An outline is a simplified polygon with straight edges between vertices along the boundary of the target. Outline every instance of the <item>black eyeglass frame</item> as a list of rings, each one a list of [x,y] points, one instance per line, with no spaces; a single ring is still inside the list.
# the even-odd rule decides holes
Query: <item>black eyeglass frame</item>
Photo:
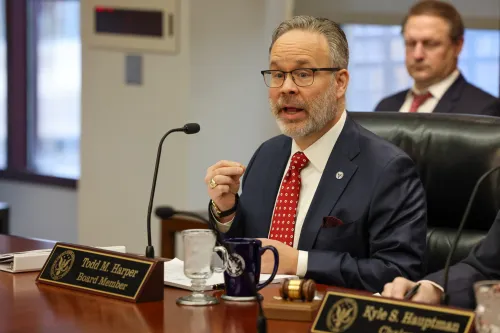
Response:
[[[327,71],[334,72],[342,70],[342,68],[338,67],[334,67],[336,68],[298,68],[291,71],[273,70],[262,70],[261,73],[263,77],[265,84],[270,88],[278,88],[282,86],[286,80],[288,74],[289,74],[293,75],[291,76],[293,81],[297,86],[302,87],[310,86],[314,83],[315,73],[319,71]],[[310,84],[306,85],[301,85],[296,82],[294,77],[293,72],[297,71],[301,71],[299,70],[311,70],[313,74],[312,82]],[[282,81],[281,85],[272,87],[268,85],[265,79],[265,74],[271,74],[274,72],[279,72],[284,74],[284,77]]]

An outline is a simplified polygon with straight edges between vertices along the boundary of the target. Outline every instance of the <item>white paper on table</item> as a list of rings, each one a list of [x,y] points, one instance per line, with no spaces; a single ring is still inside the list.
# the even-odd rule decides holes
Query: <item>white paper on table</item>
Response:
[[[184,275],[184,262],[177,258],[176,258],[164,263],[164,284],[170,286],[188,290],[191,290],[191,279]],[[205,290],[223,289],[224,281],[224,277],[223,273],[218,273],[214,272],[211,277],[207,279]],[[276,275],[272,282],[273,283],[280,283],[288,278],[293,279],[299,278],[295,275]],[[260,283],[265,282],[272,274],[260,274]]]
[[[41,270],[46,261],[51,253],[52,249],[44,249],[42,250],[35,250],[19,252],[9,253],[0,255],[0,271],[5,271],[11,273],[28,272]],[[125,246],[110,246],[108,247],[96,247],[96,248],[108,250],[123,253],[127,252]]]

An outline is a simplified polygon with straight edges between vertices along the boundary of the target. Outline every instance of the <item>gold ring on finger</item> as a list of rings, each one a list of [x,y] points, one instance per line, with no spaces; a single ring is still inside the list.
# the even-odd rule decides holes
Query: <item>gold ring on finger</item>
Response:
[[[213,189],[218,185],[214,180],[214,178],[211,178],[210,182],[209,183],[210,188]]]

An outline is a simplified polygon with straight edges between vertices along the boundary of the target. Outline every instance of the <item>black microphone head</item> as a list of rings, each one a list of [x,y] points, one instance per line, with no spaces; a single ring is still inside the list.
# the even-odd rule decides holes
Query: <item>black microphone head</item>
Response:
[[[177,213],[175,209],[169,206],[160,206],[155,209],[155,215],[162,219],[167,219],[171,217]]]
[[[188,123],[184,125],[183,129],[186,134],[194,134],[199,132],[200,130],[200,125],[197,123]]]

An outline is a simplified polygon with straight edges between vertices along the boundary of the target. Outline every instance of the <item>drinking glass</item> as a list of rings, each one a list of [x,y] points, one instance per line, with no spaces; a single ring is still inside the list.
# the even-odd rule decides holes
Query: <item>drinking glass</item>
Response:
[[[474,283],[474,289],[477,306],[475,312],[476,312],[475,323],[477,333],[500,333],[500,311],[498,310],[500,307],[500,280],[487,280]]]
[[[199,306],[215,304],[219,302],[215,297],[205,294],[206,286],[206,280],[211,277],[214,271],[220,273],[226,270],[228,261],[228,255],[226,249],[221,246],[215,246],[216,238],[215,234],[212,230],[202,229],[190,229],[182,231],[182,235],[184,246],[184,274],[191,279],[191,288],[192,292],[190,295],[181,297],[177,299],[177,304]],[[212,259],[213,252],[218,252],[222,255],[223,267],[218,267],[213,264]]]

